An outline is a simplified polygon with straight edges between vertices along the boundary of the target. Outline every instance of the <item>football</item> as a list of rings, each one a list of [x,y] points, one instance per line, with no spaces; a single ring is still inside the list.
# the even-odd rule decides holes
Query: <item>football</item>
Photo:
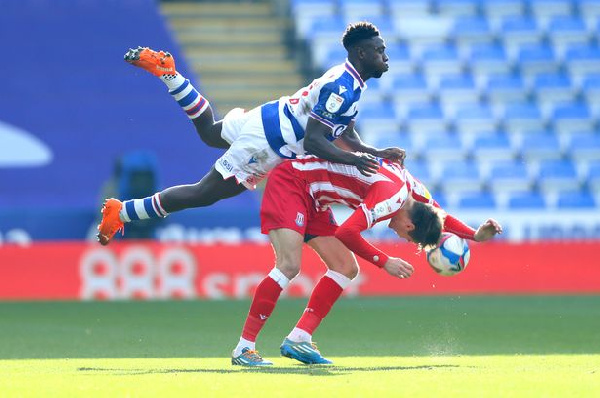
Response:
[[[443,232],[439,245],[427,252],[427,260],[429,264],[439,275],[448,276],[456,275],[465,269],[470,259],[470,251],[468,241],[451,233]]]

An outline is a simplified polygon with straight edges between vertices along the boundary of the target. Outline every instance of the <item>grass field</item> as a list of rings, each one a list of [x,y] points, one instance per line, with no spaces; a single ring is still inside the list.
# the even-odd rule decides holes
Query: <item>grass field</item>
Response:
[[[249,305],[248,301],[68,303],[0,303],[0,397],[72,396],[143,397],[159,396],[236,397],[249,396],[310,397],[432,397],[600,397],[600,296],[531,297],[408,297],[341,300],[315,336],[324,355],[334,360],[335,366],[307,366],[279,356],[278,346],[298,318],[305,304],[305,300],[281,300],[259,339],[258,347],[262,355],[274,361],[275,367],[260,369],[232,367],[229,362],[230,351],[236,343]]]

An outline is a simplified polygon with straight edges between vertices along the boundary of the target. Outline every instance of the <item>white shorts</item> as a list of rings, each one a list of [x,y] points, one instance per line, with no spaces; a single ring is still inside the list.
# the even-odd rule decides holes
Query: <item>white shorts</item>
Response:
[[[282,161],[281,157],[271,149],[265,136],[260,106],[247,112],[240,108],[236,108],[227,113],[223,120],[221,135],[224,140],[231,144],[230,148],[215,162],[215,169],[226,179],[235,177],[238,184],[242,184],[249,189],[255,189],[258,182],[265,178],[269,171]]]

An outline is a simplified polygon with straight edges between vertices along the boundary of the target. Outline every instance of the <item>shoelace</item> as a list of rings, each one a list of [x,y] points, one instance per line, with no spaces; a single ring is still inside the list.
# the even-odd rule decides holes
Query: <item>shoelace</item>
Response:
[[[262,360],[262,357],[259,355],[257,350],[248,350],[242,355],[249,359],[254,360]]]

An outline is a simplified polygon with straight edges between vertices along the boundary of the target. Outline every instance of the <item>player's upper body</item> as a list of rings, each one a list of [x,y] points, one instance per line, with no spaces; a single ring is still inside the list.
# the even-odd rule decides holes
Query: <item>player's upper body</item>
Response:
[[[400,236],[410,241],[415,241],[424,246],[437,244],[443,223],[443,230],[454,233],[463,238],[474,239],[475,230],[454,217],[432,208],[441,209],[423,184],[411,175],[408,170],[389,160],[379,159],[380,167],[376,173],[366,177],[353,166],[330,162],[310,156],[283,163],[279,167],[287,167],[289,173],[302,180],[317,209],[324,211],[333,204],[342,204],[355,210],[337,230],[335,236],[356,254],[382,268],[390,257],[372,245],[361,236],[362,231],[372,228],[376,223],[391,219],[390,225]],[[415,228],[414,223],[415,217],[420,218],[422,225],[433,227]],[[437,217],[441,218],[436,232],[435,228]]]
[[[342,41],[348,52],[348,57],[345,62],[330,69],[325,74],[291,96],[286,96],[261,106],[262,117],[266,138],[271,148],[283,158],[292,158],[309,153],[328,160],[356,166],[363,171],[370,167],[361,166],[360,155],[342,150],[330,142],[341,136],[351,150],[364,152],[374,156],[388,157],[380,150],[364,145],[354,130],[354,122],[359,112],[358,103],[362,93],[366,88],[365,81],[372,77],[379,78],[388,70],[388,58],[385,52],[385,44],[376,27],[370,23],[360,22],[348,27],[343,36]]]

